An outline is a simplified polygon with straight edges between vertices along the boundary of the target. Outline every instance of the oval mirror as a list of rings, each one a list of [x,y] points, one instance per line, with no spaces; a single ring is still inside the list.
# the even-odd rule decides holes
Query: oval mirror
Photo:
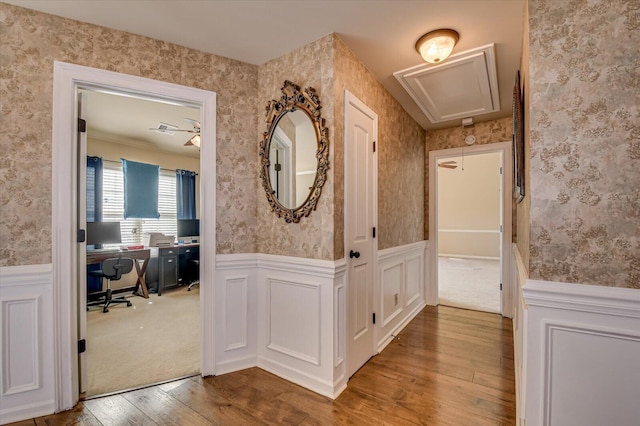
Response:
[[[300,218],[309,215],[315,208],[325,180],[328,167],[328,151],[327,130],[320,115],[320,102],[313,88],[307,88],[300,92],[300,87],[286,80],[282,89],[283,95],[279,101],[271,100],[267,107],[267,120],[268,128],[264,135],[260,150],[261,164],[261,177],[271,209],[288,222],[299,222]]]

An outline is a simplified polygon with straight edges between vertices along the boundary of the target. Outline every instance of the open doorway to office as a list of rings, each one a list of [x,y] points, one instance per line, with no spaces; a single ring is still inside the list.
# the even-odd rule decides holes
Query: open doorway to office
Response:
[[[79,200],[86,194],[87,252],[86,300],[81,296],[79,309],[81,330],[86,319],[86,363],[81,363],[80,390],[85,399],[197,374],[200,366],[199,249],[198,179],[200,168],[199,133],[200,109],[121,93],[80,89],[81,113],[86,125],[86,159],[79,158]],[[123,264],[130,258],[140,266],[114,280],[100,277],[108,258],[121,258]],[[146,168],[152,173],[153,183],[127,182],[126,165],[138,167],[134,176],[144,181]],[[139,198],[151,194],[150,199],[138,206],[132,204]],[[103,230],[108,226],[114,229],[114,235],[104,235]],[[81,170],[86,160],[86,173]],[[133,193],[138,185],[141,193]]]
[[[505,316],[511,316],[511,283],[509,279],[512,211],[511,192],[512,176],[511,147],[508,142],[429,152],[429,207],[430,275],[428,290],[428,300],[430,304],[442,304],[469,309],[499,313]]]
[[[81,137],[77,131],[79,112],[77,102],[78,92],[83,89],[119,93],[138,98],[158,99],[164,102],[199,108],[200,112],[201,133],[200,162],[208,167],[201,168],[199,189],[200,199],[200,257],[204,261],[199,265],[200,273],[200,318],[199,373],[204,376],[213,374],[215,365],[213,336],[214,314],[213,282],[215,259],[215,175],[215,118],[216,96],[213,92],[97,69],[59,62],[54,62],[53,161],[53,200],[52,205],[54,229],[53,244],[54,349],[55,353],[54,372],[56,391],[55,410],[60,411],[73,407],[80,397],[79,367],[82,356],[78,354],[80,335],[77,325],[81,310],[86,308],[79,305],[79,293],[85,287],[80,285],[80,276],[87,273],[78,265],[86,255],[85,243],[78,243],[82,238],[81,213],[83,201],[78,199],[78,170],[76,166],[83,156],[79,149]]]

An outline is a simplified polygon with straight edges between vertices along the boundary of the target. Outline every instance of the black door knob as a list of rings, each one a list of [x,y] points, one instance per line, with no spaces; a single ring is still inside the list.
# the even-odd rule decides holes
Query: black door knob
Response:
[[[349,257],[352,258],[358,258],[360,257],[360,253],[356,251],[350,250]]]

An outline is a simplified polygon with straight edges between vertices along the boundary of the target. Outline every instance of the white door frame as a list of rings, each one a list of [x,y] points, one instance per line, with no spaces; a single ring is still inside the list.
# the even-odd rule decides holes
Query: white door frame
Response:
[[[77,342],[78,337],[77,324],[78,307],[76,290],[78,261],[76,248],[77,182],[76,164],[77,160],[77,100],[76,95],[79,88],[88,88],[125,93],[200,108],[202,129],[201,160],[200,181],[200,192],[201,232],[203,243],[200,248],[200,257],[206,259],[200,267],[201,347],[201,374],[205,376],[215,374],[214,327],[214,295],[216,200],[216,93],[150,79],[56,61],[54,65],[52,155],[52,251],[53,279],[55,412],[72,408],[79,399],[79,388]]]
[[[350,103],[373,118],[374,143],[378,144],[378,115],[349,91],[345,89],[344,118],[344,144],[347,144],[348,130],[347,116]],[[372,312],[379,312],[378,308],[380,295],[380,290],[378,286],[378,237],[376,236],[372,241],[372,255],[371,257],[373,281],[373,301]],[[378,228],[378,146],[373,153],[373,164],[371,188],[372,188],[373,208],[373,227]],[[347,257],[350,244],[348,240],[349,231],[348,212],[345,206],[344,217],[344,259],[348,262]],[[371,350],[372,356],[378,353],[378,331],[380,324],[373,325],[373,346]],[[350,338],[348,336],[346,348],[346,369],[347,375],[352,374],[349,370]],[[345,154],[344,163],[344,193],[346,198],[347,182],[349,178],[347,172],[347,157]],[[346,325],[348,331],[349,329],[349,294],[349,290],[346,293]],[[349,284],[349,267],[346,268],[345,282]],[[346,153],[346,146],[344,150]]]
[[[512,283],[510,271],[511,259],[512,227],[512,195],[513,169],[512,146],[511,142],[495,143],[433,151],[429,151],[429,240],[430,244],[429,257],[429,274],[426,295],[426,301],[428,305],[438,305],[438,256],[437,231],[438,227],[437,216],[437,162],[444,158],[465,155],[469,155],[498,152],[502,154],[502,165],[503,169],[502,178],[502,206],[503,224],[501,258],[502,276],[502,316],[513,317],[513,309],[514,305]]]

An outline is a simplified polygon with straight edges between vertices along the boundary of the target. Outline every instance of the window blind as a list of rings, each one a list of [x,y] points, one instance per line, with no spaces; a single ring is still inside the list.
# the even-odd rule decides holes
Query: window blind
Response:
[[[105,161],[103,173],[103,221],[121,221],[122,245],[139,245],[143,244],[145,233],[154,232],[160,232],[166,235],[176,235],[177,231],[176,214],[176,192],[175,171],[160,170],[158,194],[158,204],[160,219],[137,219],[133,218],[125,220],[123,216],[124,210],[124,183],[121,162]]]

